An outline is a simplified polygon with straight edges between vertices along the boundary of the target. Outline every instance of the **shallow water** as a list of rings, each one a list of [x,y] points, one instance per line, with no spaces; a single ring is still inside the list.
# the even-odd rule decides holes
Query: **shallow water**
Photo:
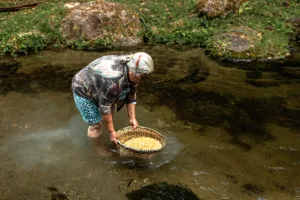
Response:
[[[157,130],[166,136],[167,144],[165,148],[157,157],[147,162],[142,162],[129,158],[110,157],[104,158],[97,155],[86,135],[87,126],[82,121],[74,105],[70,88],[70,82],[73,75],[81,68],[97,57],[108,54],[125,54],[125,51],[105,52],[78,52],[74,51],[44,52],[32,56],[16,58],[23,65],[13,74],[0,77],[0,183],[1,199],[127,199],[125,195],[144,186],[159,182],[167,182],[171,184],[183,184],[193,191],[200,199],[262,199],[266,200],[281,199],[300,199],[300,125],[298,120],[300,116],[300,85],[297,79],[286,79],[269,71],[267,75],[279,81],[277,85],[263,87],[251,84],[245,80],[247,71],[221,66],[205,56],[201,50],[184,47],[178,48],[170,48],[164,47],[146,47],[145,51],[149,52],[155,60],[156,71],[142,82],[138,96],[137,115],[140,124]],[[189,64],[191,55],[198,57],[201,66],[199,78],[190,77]],[[128,125],[126,110],[124,109],[115,116],[115,125],[117,129]],[[103,142],[109,146],[108,132],[104,132]]]

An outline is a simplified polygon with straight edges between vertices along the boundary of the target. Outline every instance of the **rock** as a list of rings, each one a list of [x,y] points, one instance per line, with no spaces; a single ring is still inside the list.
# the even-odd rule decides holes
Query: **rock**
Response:
[[[274,86],[278,86],[282,84],[285,84],[290,83],[290,80],[289,80],[284,77],[280,76],[280,74],[276,72],[267,72],[254,71],[250,72],[247,72],[246,75],[246,82],[252,85],[262,87]]]
[[[288,7],[290,6],[290,2],[287,0],[283,2],[283,6]]]
[[[281,72],[282,75],[290,78],[300,79],[300,67],[284,67]]]
[[[0,77],[5,77],[9,76],[13,74],[18,70],[21,65],[19,62],[12,61],[10,62],[0,62]]]
[[[262,72],[260,71],[250,71],[246,73],[246,77],[249,79],[257,79],[262,78]]]
[[[140,199],[157,200],[161,199],[168,200],[199,200],[199,198],[189,189],[184,186],[180,185],[172,185],[165,182],[161,182],[163,183],[155,183],[151,185],[148,185],[139,189],[126,194],[125,196],[126,196],[128,200],[142,200]]]
[[[242,185],[242,190],[249,195],[255,195],[264,193],[265,189],[261,186],[252,184],[253,183],[249,183]]]
[[[295,33],[296,37],[296,39],[300,41],[300,17],[294,17],[296,18],[289,19],[288,22],[289,23],[293,26],[293,29]]]
[[[244,58],[248,58],[253,56],[251,50],[255,48],[255,44],[260,42],[262,37],[261,38],[261,33],[258,32],[248,27],[242,26],[238,27],[233,27],[227,32],[219,33],[214,36],[216,43],[214,44],[213,51],[215,51],[217,55],[220,55],[224,53],[222,52],[230,52],[233,56],[234,57]]]
[[[117,3],[101,1],[94,1],[96,2],[76,3],[69,3],[64,6],[69,9],[69,13],[62,21],[60,30],[63,37],[70,43],[74,41],[82,40],[89,43],[89,46],[104,46],[111,43],[113,47],[135,46],[140,44],[143,42],[141,37],[137,36],[138,32],[141,30],[141,26],[138,15],[128,10],[122,5]]]
[[[233,10],[237,10],[241,4],[247,1],[248,0],[212,0],[214,1],[208,0],[198,0],[198,2],[196,6],[196,11],[198,15],[208,15],[206,16],[213,18],[222,15],[226,14],[228,11]]]

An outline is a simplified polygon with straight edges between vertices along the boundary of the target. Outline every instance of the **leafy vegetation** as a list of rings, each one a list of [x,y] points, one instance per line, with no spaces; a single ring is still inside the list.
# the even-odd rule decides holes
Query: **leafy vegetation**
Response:
[[[287,22],[288,19],[299,16],[300,8],[299,1],[290,1],[290,5],[288,7],[284,6],[283,1],[279,0],[271,0],[257,1],[252,0],[243,4],[240,8],[237,13],[230,13],[225,17],[216,19],[213,21],[213,25],[215,28],[215,33],[226,31],[231,27],[236,26],[246,26],[251,28],[262,34],[262,38],[259,44],[255,44],[256,48],[254,48],[252,53],[257,57],[266,57],[270,56],[279,58],[284,56],[288,52],[288,48],[290,39],[294,37],[293,33],[292,28]],[[212,46],[214,41],[209,41],[207,46]]]
[[[251,55],[258,57],[283,57],[288,51],[288,47],[290,40],[293,36],[292,28],[286,21],[293,17],[299,16],[300,10],[300,0],[290,0],[288,6],[283,5],[283,0],[251,0],[241,5],[239,9],[231,12],[224,16],[214,19],[210,19],[204,16],[198,17],[194,11],[197,0],[164,0],[160,1],[146,0],[142,1],[138,0],[108,0],[115,2],[126,4],[131,9],[139,14],[144,28],[141,33],[147,42],[151,44],[163,43],[171,45],[176,44],[182,44],[203,47],[207,49],[215,55],[228,56],[232,56],[231,52],[226,51],[226,49],[218,49],[214,48],[216,43],[227,45],[225,41],[218,41],[213,37],[217,34],[229,31],[232,27],[239,26],[243,26],[248,27],[260,33],[262,38],[258,44],[252,50]],[[21,11],[14,13],[0,13],[0,52],[13,54],[18,51],[24,52],[37,51],[47,48],[60,48],[66,45],[59,32],[60,21],[64,17],[65,13],[63,6],[63,1],[58,1],[42,0],[42,2],[46,2],[33,9]],[[70,47],[80,49],[86,48],[89,44],[79,41],[75,41]],[[5,3],[0,3],[0,7],[10,6],[18,3],[18,0],[12,0]],[[105,41],[97,41],[95,46],[110,46],[110,40]],[[21,4],[29,3],[33,0],[24,0]],[[88,0],[82,0],[79,2],[84,2]]]
[[[61,3],[48,3],[46,4],[42,4],[33,9],[28,9],[23,11],[10,13],[1,13],[0,18],[1,19],[0,24],[0,52],[13,54],[17,52],[26,53],[34,51],[35,52],[45,49],[46,47],[55,48],[60,48],[64,43],[59,31],[60,22],[63,17],[65,12]]]

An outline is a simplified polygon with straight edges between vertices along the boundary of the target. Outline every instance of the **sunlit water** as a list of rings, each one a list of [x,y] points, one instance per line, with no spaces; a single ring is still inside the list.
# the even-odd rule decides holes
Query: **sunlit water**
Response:
[[[151,88],[160,83],[155,79],[148,79],[141,85],[142,89],[138,96],[137,117],[140,125],[152,128],[163,134],[167,141],[166,147],[154,158],[146,162],[142,162],[135,159],[115,156],[107,158],[101,157],[95,152],[91,143],[86,136],[87,129],[74,105],[70,88],[70,79],[75,72],[99,56],[112,53],[122,54],[127,52],[107,52],[103,53],[87,52],[44,52],[34,56],[22,57],[17,60],[24,64],[13,77],[1,77],[0,112],[0,177],[1,199],[126,199],[125,194],[144,186],[158,182],[167,182],[171,184],[182,184],[187,186],[201,199],[255,199],[265,200],[282,199],[293,200],[300,199],[300,153],[299,124],[295,121],[300,109],[298,102],[300,95],[298,83],[282,84],[275,87],[258,87],[247,84],[244,80],[245,71],[223,68],[205,57],[204,53],[196,51],[200,58],[209,65],[209,76],[197,84],[198,88],[219,94],[229,94],[237,97],[253,99],[254,104],[261,98],[283,98],[285,103],[260,104],[256,106],[265,105],[266,114],[282,105],[289,113],[285,115],[267,116],[262,109],[258,111],[264,119],[257,121],[253,117],[251,123],[264,122],[261,135],[253,137],[248,134],[237,134],[239,130],[232,125],[232,119],[227,114],[228,110],[224,107],[224,114],[216,114],[216,106],[223,104],[212,96],[208,96],[197,104],[204,104],[203,113],[188,114],[195,111],[182,108],[173,102],[174,98],[164,99],[157,94],[167,91],[152,92]],[[178,74],[185,72],[179,69],[189,54],[188,49],[178,50],[164,47],[160,49],[147,49],[153,56],[157,65],[156,75],[162,82],[168,80],[166,68]],[[128,125],[126,110],[124,109],[115,115],[115,127],[119,129]],[[182,93],[177,94],[173,91],[168,94],[176,98],[185,98]],[[109,147],[108,133],[104,131],[103,142]],[[244,120],[243,115],[236,115],[235,121]],[[243,108],[251,118],[251,109]],[[12,84],[4,84],[10,80]],[[265,117],[271,120],[265,122]],[[235,106],[237,101],[231,103]],[[249,107],[252,103],[244,105]],[[244,104],[238,105],[242,108]]]

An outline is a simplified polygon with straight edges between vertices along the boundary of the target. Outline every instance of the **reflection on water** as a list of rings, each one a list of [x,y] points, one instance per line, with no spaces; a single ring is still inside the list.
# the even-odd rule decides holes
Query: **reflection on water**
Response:
[[[148,186],[156,186],[163,182],[169,185],[183,184],[201,199],[227,199],[238,200],[242,199],[295,200],[300,198],[300,160],[299,156],[300,146],[299,134],[300,130],[300,99],[299,81],[296,76],[291,77],[282,76],[283,72],[261,72],[250,73],[244,70],[222,67],[205,56],[201,50],[187,48],[177,49],[165,47],[148,47],[144,49],[155,58],[156,71],[141,83],[138,96],[137,115],[140,125],[152,128],[166,136],[167,145],[157,156],[150,160],[142,160],[120,157],[102,158],[97,155],[86,135],[87,126],[82,121],[74,105],[70,89],[70,82],[73,75],[92,60],[104,54],[124,54],[129,52],[78,52],[74,51],[58,52],[43,52],[34,56],[18,58],[11,71],[0,74],[0,183],[1,199],[50,199],[62,194],[67,199],[126,199],[125,195]],[[125,109],[116,114],[115,123],[117,130],[128,125],[128,119]],[[111,143],[105,130],[103,142],[107,147]]]

